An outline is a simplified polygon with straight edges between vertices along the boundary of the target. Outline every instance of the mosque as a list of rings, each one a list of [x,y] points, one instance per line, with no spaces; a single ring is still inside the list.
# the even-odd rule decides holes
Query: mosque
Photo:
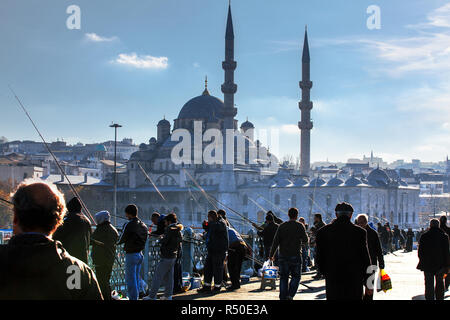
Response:
[[[217,164],[175,164],[171,158],[172,150],[178,142],[172,140],[172,133],[179,128],[193,132],[196,121],[201,121],[203,130],[214,128],[223,131],[234,128],[238,134],[246,137],[246,156],[252,149],[259,153],[270,153],[251,133],[255,127],[247,120],[239,125],[235,118],[237,111],[234,101],[234,96],[237,90],[234,75],[237,64],[235,60],[234,35],[231,7],[229,7],[225,35],[225,58],[221,65],[224,71],[224,82],[222,86],[223,100],[210,94],[206,82],[203,93],[185,103],[172,125],[168,120],[164,119],[157,124],[157,137],[152,137],[147,144],[141,144],[138,151],[133,153],[127,165],[126,171],[118,175],[117,202],[119,215],[128,203],[134,203],[139,207],[140,215],[144,220],[148,220],[154,211],[166,214],[174,211],[185,225],[200,226],[208,210],[218,208],[231,208],[240,215],[227,210],[231,223],[242,232],[252,228],[242,216],[259,223],[263,221],[267,210],[271,210],[282,219],[287,219],[287,208],[296,206],[310,224],[314,213],[321,213],[325,220],[330,221],[333,217],[336,202],[347,201],[353,205],[356,213],[367,213],[372,222],[388,222],[405,227],[418,228],[419,190],[408,186],[404,181],[391,179],[383,169],[376,168],[366,177],[350,175],[346,180],[335,177],[327,181],[320,177],[311,177],[310,160],[310,136],[313,125],[310,114],[313,107],[310,97],[310,91],[313,85],[310,79],[310,56],[307,29],[305,33],[302,57],[301,99],[299,106],[301,117],[298,124],[301,136],[300,157],[300,171],[295,171],[278,164],[276,167],[259,157],[251,163]],[[111,199],[105,201],[110,207]]]

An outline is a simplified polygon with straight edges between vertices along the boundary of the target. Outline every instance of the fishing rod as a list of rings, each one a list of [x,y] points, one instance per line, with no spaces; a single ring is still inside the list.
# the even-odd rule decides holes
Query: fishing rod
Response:
[[[57,166],[61,173],[68,182],[71,190],[81,203],[83,209],[85,214],[91,221],[96,226],[96,222],[85,204],[78,193],[73,185],[70,181],[64,170],[57,159],[55,155],[50,148],[40,131],[23,104],[10,85],[9,88],[20,106],[25,114],[28,118],[40,137],[49,153],[50,153]]]
[[[209,196],[206,192],[197,182],[186,170],[184,167],[183,169],[186,175],[188,175],[188,176],[195,185],[201,192],[209,203],[217,210],[219,209],[216,205],[216,204],[212,202],[209,198]]]
[[[281,213],[283,213],[288,214],[283,209],[272,202],[261,195],[260,194],[256,194],[259,195],[257,196],[263,199],[267,202],[272,205],[272,207],[276,208]]]
[[[153,181],[150,177],[145,171],[139,162],[138,161],[138,165],[140,169],[144,175],[150,182],[157,192],[162,199],[166,202],[168,202],[159,190]]]
[[[12,202],[2,198],[0,198],[0,202],[1,200],[3,204],[4,203],[8,205],[13,206],[13,203]]]
[[[252,202],[259,208],[265,212],[268,212],[268,210],[267,210],[260,205],[254,200],[252,198],[248,197],[248,199]]]

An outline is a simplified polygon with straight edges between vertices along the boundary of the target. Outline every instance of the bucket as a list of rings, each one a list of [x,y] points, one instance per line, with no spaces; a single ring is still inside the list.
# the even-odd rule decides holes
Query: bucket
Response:
[[[201,277],[192,277],[190,278],[191,286],[192,291],[193,289],[197,289],[201,287]]]

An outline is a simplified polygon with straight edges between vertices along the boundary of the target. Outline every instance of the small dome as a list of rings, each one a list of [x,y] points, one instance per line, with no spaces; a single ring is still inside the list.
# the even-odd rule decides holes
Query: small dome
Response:
[[[321,178],[316,178],[314,179],[310,182],[308,186],[311,187],[317,187],[322,186],[326,184],[325,180],[324,180]]]
[[[344,183],[344,181],[343,180],[336,177],[331,179],[327,182],[327,186],[333,187],[337,187],[343,185]]]
[[[308,181],[305,179],[301,177],[297,179],[296,179],[294,183],[294,186],[304,186],[308,184]]]
[[[159,121],[157,126],[160,127],[158,126],[163,126],[170,127],[171,125],[169,121],[164,118],[165,119],[163,119]]]
[[[145,143],[141,143],[139,146],[139,150],[145,150],[147,146]]]
[[[96,152],[106,152],[107,150],[105,146],[101,144],[99,146],[98,144],[95,148]]]
[[[240,128],[245,130],[248,129],[253,129],[255,128],[253,124],[254,123],[249,122],[248,119],[246,121],[242,123]]]
[[[293,185],[292,181],[286,178],[284,178],[279,180],[273,185],[272,186],[272,187],[276,187],[279,188],[284,187],[288,187],[293,186]]]
[[[363,184],[362,181],[357,178],[353,176],[351,176],[347,181],[346,179],[345,186],[351,187],[355,187],[359,185]]]
[[[157,142],[156,138],[154,137],[152,137],[149,141],[150,144],[156,144]]]
[[[385,171],[381,169],[378,168],[371,171],[367,178],[369,184],[376,187],[385,187],[389,185],[390,181],[390,179]]]

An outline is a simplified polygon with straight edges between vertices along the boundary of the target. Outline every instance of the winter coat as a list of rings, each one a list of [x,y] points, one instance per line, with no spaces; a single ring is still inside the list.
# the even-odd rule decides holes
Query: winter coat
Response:
[[[119,235],[116,229],[109,221],[105,221],[97,226],[91,237],[92,243],[92,251],[91,255],[93,260],[94,265],[105,266],[112,266],[114,262],[116,251],[116,246]]]
[[[183,226],[180,224],[172,224],[167,227],[163,237],[160,241],[161,247],[160,246],[161,257],[167,259],[172,259],[176,258],[178,253],[181,249],[182,238],[182,234]]]
[[[430,273],[436,273],[442,269],[450,267],[449,239],[447,235],[440,229],[436,227],[432,227],[422,235],[419,242],[418,253],[419,259],[419,263],[417,269]]]
[[[59,241],[55,241],[42,234],[32,233],[24,233],[12,237],[8,244],[0,246],[0,300],[101,300],[102,297],[95,274],[84,262],[70,255]],[[76,276],[79,276],[79,283],[77,284]]]
[[[52,237],[53,239],[61,242],[70,255],[79,259],[86,263],[88,262],[88,255],[90,243],[90,238],[92,233],[90,221],[81,213],[68,213],[64,220],[63,224],[56,230]]]
[[[229,243],[228,232],[226,224],[223,219],[218,219],[218,220],[209,224],[208,231],[208,240],[207,247],[209,252],[221,254],[227,252]]]
[[[118,244],[124,243],[124,249],[126,253],[138,253],[142,251],[145,247],[146,242],[148,235],[148,228],[139,218],[135,217],[125,224],[120,238]]]

